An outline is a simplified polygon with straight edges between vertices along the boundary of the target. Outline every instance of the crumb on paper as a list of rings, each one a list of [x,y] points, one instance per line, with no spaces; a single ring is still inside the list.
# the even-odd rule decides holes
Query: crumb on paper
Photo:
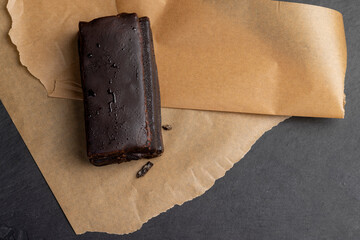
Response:
[[[164,125],[161,127],[165,130],[168,131],[172,130],[172,126],[168,124]]]
[[[153,163],[149,161],[137,172],[136,177],[138,178],[143,177],[150,169],[153,165]]]

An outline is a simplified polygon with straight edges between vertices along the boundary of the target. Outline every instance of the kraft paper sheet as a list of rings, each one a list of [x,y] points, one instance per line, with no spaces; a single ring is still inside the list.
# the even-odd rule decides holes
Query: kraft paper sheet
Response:
[[[148,160],[143,160],[98,168],[89,164],[85,156],[85,140],[82,101],[71,100],[81,97],[78,81],[78,64],[76,45],[77,24],[79,20],[86,21],[97,17],[117,14],[118,11],[135,11],[142,15],[150,15],[154,32],[157,61],[161,78],[169,79],[161,82],[161,92],[166,106],[166,90],[171,78],[167,78],[173,73],[172,81],[177,81],[177,71],[183,66],[181,75],[191,70],[189,64],[180,59],[178,67],[165,62],[167,48],[169,55],[174,53],[169,43],[177,39],[174,32],[167,32],[165,21],[176,18],[180,27],[176,31],[184,32],[189,23],[180,17],[188,11],[204,16],[216,8],[208,9],[207,5],[219,6],[218,11],[229,12],[228,17],[235,21],[243,22],[234,8],[241,8],[242,4],[252,4],[248,1],[199,1],[184,1],[184,6],[175,6],[175,1],[137,1],[121,2],[93,0],[36,1],[16,0],[9,0],[7,7],[13,20],[10,35],[19,51],[21,63],[45,86],[49,95],[68,99],[49,98],[41,85],[21,65],[18,59],[18,54],[7,35],[11,24],[10,18],[6,12],[6,0],[0,0],[1,4],[0,24],[1,30],[1,52],[3,56],[0,60],[0,97],[7,109],[41,171],[76,233],[95,231],[123,234],[135,231],[151,218],[167,210],[177,204],[181,204],[203,194],[207,190],[237,162],[242,158],[261,135],[285,119],[285,117],[162,108],[163,124],[172,124],[173,130],[163,132],[165,151],[163,156],[153,160],[154,166],[144,178],[135,179],[136,171]],[[338,49],[342,37],[340,15],[332,10],[302,5],[294,5],[292,15],[298,6],[302,15],[307,15],[307,10],[327,16],[332,16],[331,23],[336,26],[333,33],[341,35],[338,40],[329,44],[338,50],[333,58],[339,62],[334,71],[340,76],[337,70],[345,68],[343,52],[345,45]],[[245,60],[238,56],[238,64],[224,59],[218,70],[224,80],[232,74],[231,69],[240,66]],[[195,90],[198,80],[203,82],[205,76],[198,72],[192,78]],[[342,87],[343,82],[337,80],[324,88]],[[318,51],[311,64],[330,60],[321,58]],[[213,82],[207,86],[224,87],[222,83]],[[331,113],[336,117],[342,117],[339,109]],[[226,107],[227,103],[218,100],[217,106]],[[275,69],[261,69],[263,75]],[[209,68],[212,58],[203,58],[204,63],[209,62]],[[308,74],[318,71],[313,67],[308,69]],[[343,93],[341,88],[341,94],[333,92],[333,100]],[[288,37],[293,40],[296,46],[296,34]],[[296,71],[296,64],[292,62],[288,64]],[[255,4],[259,12],[264,11],[260,5]],[[260,30],[257,41],[261,45]],[[323,24],[327,26],[329,19],[325,19]],[[189,8],[193,3],[197,10]],[[198,32],[210,31],[211,27]],[[168,62],[175,61],[171,55]],[[259,64],[255,61],[246,65]],[[288,86],[292,84],[288,78]]]
[[[82,99],[76,44],[76,35],[79,20],[88,21],[96,17],[125,12],[135,12],[142,16],[150,16],[152,25],[163,107],[293,116],[304,116],[338,118],[344,118],[344,81],[346,69],[346,45],[342,15],[334,10],[302,4],[264,0],[152,0],[120,0],[116,0],[117,12],[114,0],[98,5],[95,0],[70,4],[58,4],[53,1],[39,1],[11,0],[9,6],[13,21],[13,28],[10,35],[20,52],[21,62],[38,78],[48,91],[49,96],[76,99]],[[43,49],[39,55],[39,49]]]

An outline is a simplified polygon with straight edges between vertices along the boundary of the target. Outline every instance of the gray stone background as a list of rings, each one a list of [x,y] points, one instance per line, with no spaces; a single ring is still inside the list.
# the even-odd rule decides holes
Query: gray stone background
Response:
[[[20,239],[26,239],[25,231],[29,240],[45,239],[49,240],[66,239],[94,240],[185,239],[241,239],[245,240],[320,239],[360,239],[360,97],[359,69],[360,51],[360,0],[304,0],[292,2],[300,2],[329,7],[340,11],[344,16],[348,48],[348,69],[346,77],[346,91],[347,99],[345,120],[304,118],[293,117],[264,135],[253,147],[251,151],[208,191],[203,195],[181,206],[177,206],[144,224],[141,230],[131,234],[121,236],[102,233],[88,233],[76,236],[70,226],[3,106],[0,104],[0,238],[11,232]]]

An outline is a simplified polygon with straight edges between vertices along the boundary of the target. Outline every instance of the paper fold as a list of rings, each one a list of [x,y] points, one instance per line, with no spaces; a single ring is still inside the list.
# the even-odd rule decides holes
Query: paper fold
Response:
[[[73,99],[82,99],[76,44],[77,22],[87,21],[97,17],[125,12],[135,12],[142,16],[150,16],[152,25],[163,107],[250,113],[276,115],[344,118],[344,83],[347,56],[345,36],[342,15],[334,10],[302,4],[264,0],[242,0],[220,1],[198,0],[161,0],[149,1],[141,0],[127,1],[123,0],[109,1],[103,6],[88,8],[98,2],[93,0],[88,4],[79,3],[73,4],[68,0],[54,10],[52,1],[28,3],[24,5],[24,0],[9,0],[9,10],[13,18],[13,28],[10,33],[11,39],[18,47],[22,62],[34,76],[38,78],[47,90],[49,96]],[[38,49],[43,49],[39,54]]]

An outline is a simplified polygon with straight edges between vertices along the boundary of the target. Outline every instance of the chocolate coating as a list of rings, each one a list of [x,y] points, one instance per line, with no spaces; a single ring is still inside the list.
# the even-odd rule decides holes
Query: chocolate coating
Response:
[[[90,161],[97,166],[144,158],[150,158],[158,156],[163,152],[163,146],[161,132],[161,120],[159,87],[149,18],[138,18],[136,14],[123,14],[114,16],[99,18],[87,23],[79,22],[79,50],[81,75],[84,97],[86,134],[87,142],[87,153]]]

